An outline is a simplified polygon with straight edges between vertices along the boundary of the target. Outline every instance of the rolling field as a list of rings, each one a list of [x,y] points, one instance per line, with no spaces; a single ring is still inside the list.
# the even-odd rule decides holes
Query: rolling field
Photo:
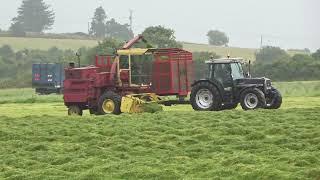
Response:
[[[255,51],[256,53],[257,49],[244,48],[228,47],[222,47],[214,46],[203,44],[187,43],[183,43],[183,48],[184,48],[189,51],[194,52],[205,51],[210,52],[214,52],[218,55],[222,57],[227,57],[228,53],[231,57],[241,57],[245,59],[251,60],[255,60]]]
[[[235,110],[218,112],[194,112],[189,105],[182,105],[163,108],[164,112],[114,116],[91,116],[87,111],[83,117],[68,117],[61,96],[55,95],[39,97],[33,93],[32,89],[18,89],[0,90],[0,179],[107,179],[111,178],[136,179],[219,178],[236,179],[320,179],[320,107],[319,82],[293,82],[291,83],[275,83],[284,93],[284,104],[280,110],[270,110],[242,111],[239,107]]]
[[[56,47],[60,49],[66,49],[77,50],[82,47],[93,47],[97,45],[97,40],[89,40],[67,39],[56,39],[34,38],[28,38],[6,37],[0,37],[0,47],[4,45],[10,45],[14,50],[33,49],[47,50],[52,47]],[[222,57],[226,57],[229,53],[233,57],[242,57],[251,60],[255,60],[255,53],[257,49],[248,48],[228,47],[221,47],[213,46],[205,44],[190,43],[186,42],[182,42],[183,48],[192,52],[204,51],[213,52]],[[292,56],[298,53],[300,54],[304,52],[286,51]]]
[[[77,50],[82,47],[93,47],[97,45],[97,41],[92,40],[88,40],[68,39],[54,39],[34,38],[28,38],[8,37],[0,37],[0,47],[4,45],[9,45],[15,50],[32,49],[47,50],[51,48],[52,47],[56,47],[60,49],[66,50],[69,49],[73,50]]]
[[[33,38],[27,38],[5,37],[0,37],[0,47],[5,44],[9,45],[16,50],[22,50],[26,48],[29,49],[37,49],[46,50],[54,46],[60,49],[68,49],[77,50],[82,47],[93,47],[97,45],[97,41],[93,40],[88,40],[66,39],[55,39]],[[249,59],[254,60],[255,58],[254,54],[256,50],[255,49],[237,48],[227,48],[223,47],[211,46],[205,44],[183,43],[185,49],[193,52],[198,51],[207,51],[216,53],[222,57],[226,57],[230,53],[234,57],[243,57]]]

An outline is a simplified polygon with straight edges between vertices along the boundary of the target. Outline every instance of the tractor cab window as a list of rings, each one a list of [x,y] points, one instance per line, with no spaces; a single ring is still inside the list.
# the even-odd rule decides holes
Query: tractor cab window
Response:
[[[214,67],[214,74],[213,72],[214,79],[215,79],[220,82],[223,86],[224,87],[231,87],[233,83],[233,81],[231,75],[231,71],[230,64],[224,64],[220,63],[222,64],[215,64]]]
[[[231,71],[232,71],[231,73],[233,80],[239,79],[243,79],[244,78],[244,74],[241,64],[237,63],[231,63]]]

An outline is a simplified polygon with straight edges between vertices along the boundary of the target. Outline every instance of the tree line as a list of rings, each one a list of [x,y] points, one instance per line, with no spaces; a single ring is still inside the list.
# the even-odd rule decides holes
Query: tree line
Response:
[[[12,23],[9,29],[10,33],[15,36],[25,36],[30,33],[40,34],[47,30],[52,29],[55,21],[55,13],[51,6],[45,3],[44,0],[23,0],[21,5],[18,9],[17,16],[12,19]],[[108,37],[114,38],[122,40],[129,40],[133,38],[134,34],[130,25],[126,23],[122,24],[118,22],[113,18],[108,17],[106,12],[102,6],[96,8],[90,24],[89,35],[96,38],[101,39]],[[217,30],[209,30],[207,34],[209,44],[217,46],[228,46],[229,41],[229,37],[224,32]]]
[[[270,78],[276,81],[287,81],[316,80],[320,80],[320,48],[315,53],[311,54],[297,54],[290,56],[287,52],[283,50],[278,47],[267,46],[262,48],[261,50],[256,53],[256,61],[253,65],[253,76],[262,76]]]
[[[10,33],[15,36],[26,36],[27,33],[32,33],[39,34],[44,32],[44,31],[52,29],[55,21],[55,12],[51,8],[51,6],[45,3],[44,0],[23,0],[21,5],[17,10],[18,15],[12,19],[12,23],[9,29]],[[128,24],[122,24],[118,22],[113,18],[108,17],[105,11],[102,7],[98,7],[95,11],[92,19],[91,26],[89,33],[91,36],[102,39],[102,38],[109,37],[125,40],[131,39],[134,36],[132,30]]]
[[[297,54],[293,56],[289,56],[285,51],[275,47],[264,47],[263,49],[256,53],[256,61],[253,63],[252,72],[253,77],[266,77],[270,78],[274,81],[287,81],[310,80],[319,80],[320,76],[320,49],[311,55],[301,54]],[[0,88],[19,87],[31,87],[31,77],[32,79],[31,68],[33,63],[62,63],[66,65],[70,62],[77,62],[77,59],[73,50],[62,50],[55,47],[51,48],[48,50],[30,50],[26,49],[15,52],[10,46],[5,45],[0,48]],[[82,66],[94,64],[94,58],[96,54],[114,54],[116,49],[120,48],[124,43],[112,38],[107,38],[104,40],[99,42],[97,46],[92,48],[81,48],[77,51],[81,56],[81,62]],[[208,72],[208,68],[204,61],[213,58],[220,58],[216,53],[210,52],[194,52],[193,54],[195,73],[195,79],[199,79],[204,78]],[[162,39],[153,41],[152,45],[154,46],[163,47]],[[142,44],[137,44],[138,47],[147,46]]]

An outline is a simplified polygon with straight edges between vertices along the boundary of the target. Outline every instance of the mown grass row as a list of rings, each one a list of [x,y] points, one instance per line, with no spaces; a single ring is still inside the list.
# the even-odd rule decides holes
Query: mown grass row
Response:
[[[55,95],[57,94],[47,95],[45,96],[36,94],[34,89],[28,88],[22,88],[20,89],[1,89],[0,92],[0,104],[15,103],[31,103],[29,104],[36,103],[42,103],[59,102],[63,102],[62,95]]]
[[[47,96],[42,96],[35,94],[34,90],[30,88],[26,88],[24,89],[4,89],[0,90],[0,104],[13,103],[39,103],[58,102],[62,102],[63,100],[61,95],[55,95],[55,94]],[[300,82],[278,82],[274,83],[274,86],[278,88],[284,97],[313,97],[320,96],[320,81],[302,81]]]
[[[320,108],[285,109],[274,111],[265,110],[244,112],[236,110],[225,112],[200,112],[186,111],[164,112],[153,114],[123,114],[119,116],[63,117],[47,115],[38,116],[33,114],[29,116],[20,118],[0,117],[0,178],[19,179],[63,179],[67,178],[78,179],[95,179],[118,178],[128,179],[137,178],[153,179],[202,178],[268,179],[320,179],[320,131]]]
[[[284,96],[289,97],[313,97],[320,96],[320,81],[298,81],[296,82],[277,82],[273,83],[275,87],[277,87],[281,92]]]

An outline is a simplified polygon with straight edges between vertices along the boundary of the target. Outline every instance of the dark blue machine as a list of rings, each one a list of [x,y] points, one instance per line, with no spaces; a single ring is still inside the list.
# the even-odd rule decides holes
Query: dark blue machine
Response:
[[[55,63],[38,63],[32,65],[32,87],[36,89],[36,93],[42,94],[61,93],[63,89],[63,82],[65,78],[64,73],[64,68],[63,64]]]

